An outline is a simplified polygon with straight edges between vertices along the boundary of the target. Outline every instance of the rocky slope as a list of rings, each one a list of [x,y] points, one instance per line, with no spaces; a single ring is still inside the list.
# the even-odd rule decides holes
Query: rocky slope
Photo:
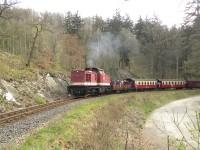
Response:
[[[46,75],[37,74],[37,79],[33,81],[27,80],[16,80],[18,81],[11,80],[7,81],[2,79],[0,81],[0,113],[12,110],[18,109],[37,104],[42,103],[46,103],[44,102],[55,100],[59,98],[62,98],[67,97],[67,89],[68,83],[67,78],[61,75],[54,77],[49,74],[44,74]]]

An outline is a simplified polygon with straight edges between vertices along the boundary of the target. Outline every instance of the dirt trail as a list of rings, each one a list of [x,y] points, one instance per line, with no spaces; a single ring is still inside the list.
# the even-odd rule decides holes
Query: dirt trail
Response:
[[[172,102],[154,111],[147,120],[145,126],[143,133],[144,138],[146,139],[150,146],[152,150],[166,150],[167,148],[167,136],[169,135],[170,139],[179,139],[182,137],[180,133],[173,120],[176,119],[179,124],[180,128],[184,135],[187,139],[192,145],[196,144],[191,140],[191,136],[186,126],[191,125],[192,125],[190,118],[191,119],[195,121],[196,121],[196,112],[200,112],[200,96],[196,96],[194,97],[188,98]],[[172,147],[170,150],[173,149]]]

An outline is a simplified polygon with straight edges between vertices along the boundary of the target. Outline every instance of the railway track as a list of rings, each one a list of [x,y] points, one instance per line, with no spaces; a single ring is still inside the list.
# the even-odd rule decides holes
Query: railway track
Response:
[[[0,127],[6,125],[6,124],[16,122],[25,118],[34,114],[38,114],[38,113],[52,109],[60,106],[75,102],[75,101],[79,101],[85,99],[85,97],[80,97],[76,99],[70,98],[72,99],[59,100],[47,103],[47,104],[36,105],[32,106],[22,109],[14,111],[3,113],[0,114]],[[100,96],[104,96],[107,94],[104,94]],[[88,96],[87,98],[93,98],[89,96]]]
[[[50,102],[46,104],[36,105],[22,109],[10,112],[0,114],[0,126],[3,126],[9,123],[12,123],[25,118],[28,116],[35,114],[52,109],[57,107],[71,103],[72,103],[76,100],[70,99],[66,99],[68,100],[59,100],[52,102]]]

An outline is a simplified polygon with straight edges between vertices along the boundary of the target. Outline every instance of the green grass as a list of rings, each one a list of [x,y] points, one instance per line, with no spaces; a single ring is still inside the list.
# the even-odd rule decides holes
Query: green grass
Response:
[[[43,99],[45,98],[38,95],[35,97],[35,100],[36,104],[45,104],[46,103],[46,99]]]
[[[179,99],[188,97],[194,95],[200,94],[200,91],[198,90],[181,90],[177,91],[171,90],[173,91],[161,91],[143,92],[135,93],[134,98],[138,100],[136,101],[130,101],[129,105],[130,109],[137,109],[142,112],[146,115],[146,117],[155,109],[161,106],[170,102],[171,101]]]
[[[24,79],[29,80],[36,80],[38,75],[38,73],[45,74],[49,73],[53,76],[55,76],[59,74],[65,74],[63,75],[69,74],[69,71],[68,71],[57,64],[58,65],[52,65],[45,69],[42,69],[37,66],[37,64],[31,63],[31,66],[27,67],[26,64],[26,62],[27,60],[23,58],[23,56],[14,55],[0,50],[0,77],[1,79],[10,80],[20,80]]]
[[[128,109],[136,109],[143,113],[147,116],[155,109],[173,100],[187,97],[199,94],[200,92],[199,90],[183,90],[179,91],[172,91],[150,92],[144,92],[132,93],[112,95],[98,98],[99,100],[80,105],[74,109],[61,120],[57,121],[53,124],[52,123],[46,128],[41,129],[39,132],[34,134],[27,138],[21,146],[12,149],[27,150],[38,150],[61,149],[66,146],[65,144],[70,142],[73,139],[78,139],[82,129],[92,120],[94,115],[96,111],[105,106],[109,104],[115,103],[115,101],[125,100],[125,99],[129,101],[127,105]]]
[[[98,109],[106,104],[110,101],[112,100],[112,96],[109,96],[105,98],[101,98],[102,100],[97,101],[89,103],[82,105],[81,106],[76,108],[72,111],[63,119],[59,121],[54,124],[52,124],[47,128],[42,129],[36,134],[26,139],[26,141],[21,147],[16,149],[25,150],[33,149],[37,150],[52,149],[50,148],[56,149],[60,146],[58,140],[66,141],[66,142],[72,139],[77,137],[78,135],[77,127],[80,126],[84,126],[83,122],[84,122],[92,118],[94,109]]]
[[[1,72],[0,73],[0,77],[1,79],[10,80],[19,80],[24,79],[33,80],[35,79],[37,74],[36,75],[37,70],[31,67],[26,67],[25,64],[27,62],[24,62],[23,58],[19,57],[21,56],[14,55],[1,51],[0,52],[0,68]]]

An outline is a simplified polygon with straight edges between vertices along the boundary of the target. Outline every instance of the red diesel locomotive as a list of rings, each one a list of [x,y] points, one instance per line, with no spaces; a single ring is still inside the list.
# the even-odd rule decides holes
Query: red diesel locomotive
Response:
[[[136,91],[140,91],[158,89],[178,89],[189,88],[187,89],[196,88],[200,88],[200,81],[189,81],[174,79],[134,79],[128,78],[123,80],[111,81],[111,80],[110,76],[105,73],[102,69],[96,68],[87,68],[84,70],[78,70],[72,71],[71,76],[71,83],[69,87],[68,85],[68,93],[75,96],[93,95],[97,95],[105,93],[118,92]]]
[[[71,84],[72,85],[68,86],[68,93],[72,94],[70,95],[81,96],[89,94],[96,95],[103,93],[111,92],[111,85],[110,87],[111,80],[110,76],[105,73],[102,69],[96,68],[87,68],[84,70],[78,70],[72,71],[71,76]]]

